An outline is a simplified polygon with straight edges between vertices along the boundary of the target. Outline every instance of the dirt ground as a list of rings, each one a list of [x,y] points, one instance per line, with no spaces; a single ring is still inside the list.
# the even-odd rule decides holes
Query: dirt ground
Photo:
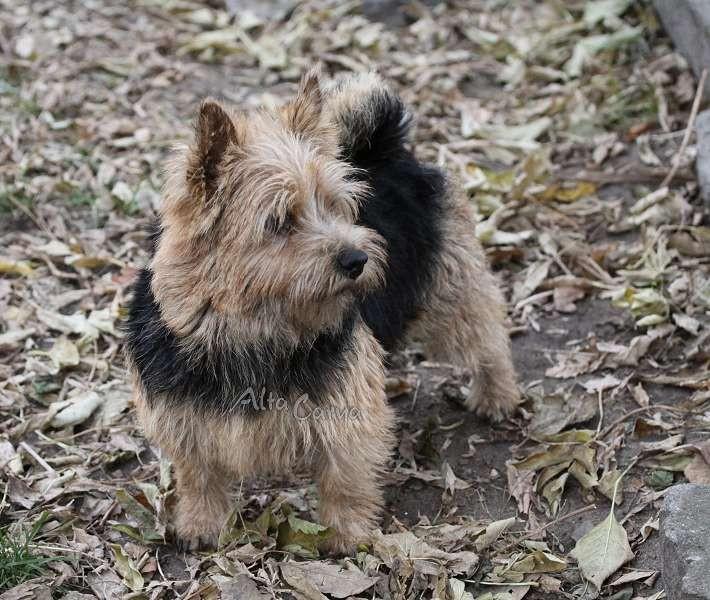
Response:
[[[166,0],[0,3],[0,577],[0,600],[32,598],[429,598],[497,600],[552,598],[662,599],[657,515],[666,488],[682,481],[710,483],[709,277],[710,230],[694,176],[695,139],[685,131],[703,102],[685,62],[672,49],[647,1],[465,0],[443,3],[335,2],[257,3],[230,13],[230,4]],[[318,60],[328,75],[374,68],[398,89],[416,116],[413,144],[419,157],[444,167],[463,184],[480,218],[477,230],[509,301],[512,343],[524,401],[518,414],[498,426],[476,419],[460,407],[468,374],[428,361],[415,344],[392,358],[387,392],[402,422],[387,484],[383,525],[351,558],[321,556],[316,546],[329,533],[317,524],[316,493],[306,473],[288,481],[246,481],[235,490],[235,513],[215,553],[179,554],[166,527],[175,493],[170,467],[145,441],[134,423],[119,330],[133,278],[147,256],[147,232],[159,205],[163,161],[173,141],[187,139],[199,100],[210,95],[242,107],[285,102],[303,70]]]

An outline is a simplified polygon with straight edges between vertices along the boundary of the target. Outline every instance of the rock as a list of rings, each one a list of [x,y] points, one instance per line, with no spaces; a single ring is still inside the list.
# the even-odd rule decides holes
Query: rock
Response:
[[[225,4],[229,13],[238,16],[244,12],[248,12],[260,19],[267,22],[276,22],[284,20],[294,9],[298,3],[294,0],[226,0]]]
[[[710,2],[706,0],[652,0],[665,28],[680,52],[684,55],[697,77],[701,75],[703,68],[710,68]],[[710,206],[710,111],[706,111],[698,115],[696,122],[696,129],[698,144],[696,167],[701,193],[706,206]],[[704,97],[710,100],[710,74],[705,82]]]
[[[362,0],[361,7],[363,15],[373,22],[379,22],[390,28],[398,28],[408,26],[429,11],[425,9],[431,9],[441,3],[441,0],[422,0],[421,2],[413,3],[408,0]]]
[[[710,207],[710,109],[702,112],[697,116],[696,121],[697,150],[696,165],[697,174],[701,195],[706,205]]]
[[[665,28],[680,52],[684,55],[698,79],[703,69],[710,66],[710,3],[706,0],[653,0],[654,7],[658,13]],[[710,99],[710,76],[705,85],[705,97]]]
[[[362,11],[365,16],[372,21],[380,22],[390,27],[402,27],[407,25],[407,18],[405,12],[405,8],[408,3],[404,0],[362,0]]]
[[[672,486],[666,494],[660,520],[661,549],[663,562],[662,573],[667,600],[710,600],[710,486],[690,484]]]

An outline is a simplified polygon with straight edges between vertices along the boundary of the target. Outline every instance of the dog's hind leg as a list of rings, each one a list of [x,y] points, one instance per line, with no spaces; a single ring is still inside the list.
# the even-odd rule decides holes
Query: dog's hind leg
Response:
[[[482,248],[475,236],[475,224],[469,208],[460,199],[450,198],[447,210],[443,216],[441,248],[437,255],[430,289],[421,312],[410,333],[423,343],[430,359],[466,367],[473,376],[473,384],[465,405],[469,410],[498,421],[512,412],[520,400],[511,354],[509,336],[505,323],[505,304],[496,279],[490,271]]]

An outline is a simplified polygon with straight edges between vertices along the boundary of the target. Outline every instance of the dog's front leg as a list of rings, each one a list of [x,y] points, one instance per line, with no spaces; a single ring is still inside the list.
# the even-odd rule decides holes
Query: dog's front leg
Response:
[[[348,554],[354,551],[359,541],[366,539],[378,522],[383,501],[380,478],[389,459],[393,443],[393,433],[394,417],[392,409],[387,405],[384,390],[379,388],[369,399],[366,406],[355,404],[355,408],[321,420],[314,425],[318,433],[320,449],[316,465],[319,488],[319,514],[321,523],[334,528],[337,534],[326,543],[328,551]]]
[[[193,550],[216,547],[220,532],[226,521],[230,511],[229,476],[222,470],[212,464],[186,459],[175,461],[178,498],[174,523],[178,547],[185,550]]]

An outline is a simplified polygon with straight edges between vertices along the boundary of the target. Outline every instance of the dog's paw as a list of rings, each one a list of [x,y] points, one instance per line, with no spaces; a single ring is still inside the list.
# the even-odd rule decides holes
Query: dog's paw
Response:
[[[212,550],[217,548],[219,533],[214,531],[214,528],[200,528],[177,525],[169,530],[177,550],[181,553],[185,553]]]
[[[496,423],[501,422],[512,415],[518,410],[520,402],[520,394],[516,384],[512,383],[511,385],[505,386],[490,386],[481,388],[474,386],[470,394],[465,401],[465,407],[477,416],[485,418]]]
[[[349,535],[336,532],[333,536],[322,542],[318,547],[326,554],[334,556],[353,556],[357,553],[358,539],[355,538]]]
[[[176,548],[180,553],[187,553],[214,550],[217,548],[217,541],[213,536],[197,535],[184,536],[182,535],[176,535],[174,539]]]

